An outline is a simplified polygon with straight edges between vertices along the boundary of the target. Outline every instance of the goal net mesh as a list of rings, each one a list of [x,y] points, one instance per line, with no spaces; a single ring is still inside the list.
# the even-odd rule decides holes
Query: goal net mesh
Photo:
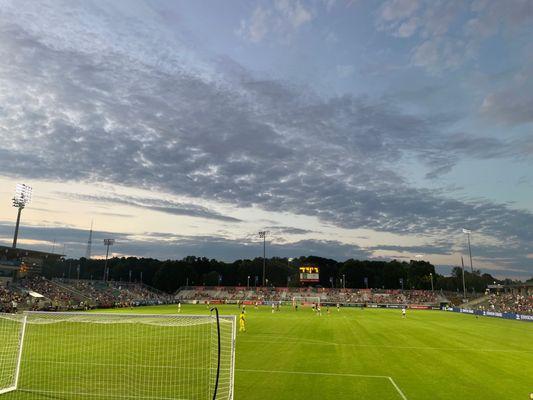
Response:
[[[297,305],[301,306],[305,306],[320,305],[321,301],[320,297],[316,296],[294,296],[292,300],[293,306]]]
[[[21,331],[24,330],[17,390],[46,394],[64,394],[66,399],[105,398],[212,400],[216,387],[217,399],[233,399],[233,387],[235,317],[227,317],[174,315],[141,315],[74,313],[27,313],[25,317],[13,320],[5,318],[0,319],[1,350],[0,355],[2,388],[9,387],[16,378],[18,351],[21,345]]]
[[[20,342],[22,335],[23,319],[22,315],[0,314],[0,394],[13,389],[16,382],[16,377],[17,363],[20,347]]]

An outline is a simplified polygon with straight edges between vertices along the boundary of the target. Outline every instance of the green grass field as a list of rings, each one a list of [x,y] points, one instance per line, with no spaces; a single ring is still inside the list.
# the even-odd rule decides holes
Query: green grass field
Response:
[[[527,400],[533,389],[533,323],[432,311],[409,311],[407,319],[402,319],[399,310],[373,309],[342,309],[317,317],[308,307],[295,311],[286,306],[278,313],[272,314],[268,306],[257,310],[249,306],[247,310],[247,332],[237,334],[235,382],[235,400],[348,400],[355,399],[378,400],[458,400]],[[82,399],[96,398],[91,396],[12,392],[1,396],[7,400]],[[114,342],[105,344],[110,354],[135,354],[128,345],[126,332]],[[134,310],[111,310],[110,312],[162,313],[169,314],[177,312],[175,306],[142,307]],[[99,340],[90,344],[88,355],[86,343],[78,348],[62,349],[58,347],[55,351],[85,352],[85,357],[97,357]],[[37,366],[25,365],[21,380],[32,381],[45,373]],[[57,370],[47,372],[48,376],[56,376],[57,391],[61,388],[61,377],[73,372],[58,365]],[[209,312],[205,306],[190,306],[184,305],[181,313],[201,314]],[[237,306],[220,306],[221,314],[238,314]],[[154,355],[152,362],[172,363],[167,354]],[[106,376],[122,379],[121,371],[109,369]],[[35,356],[39,346],[34,344],[25,357]],[[165,383],[163,378],[159,382],[161,392],[155,395],[163,395]],[[113,399],[119,397],[110,394],[97,397]],[[102,382],[94,382],[94,388],[102,388]],[[46,340],[41,336],[42,346],[46,348]],[[120,361],[135,362],[134,357]]]

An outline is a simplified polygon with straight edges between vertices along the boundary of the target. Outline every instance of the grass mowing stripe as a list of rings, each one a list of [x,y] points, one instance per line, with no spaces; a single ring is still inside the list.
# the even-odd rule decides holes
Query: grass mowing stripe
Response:
[[[411,350],[424,350],[447,351],[464,351],[487,352],[521,353],[533,353],[533,350],[519,350],[497,349],[479,349],[468,347],[440,347],[418,346],[406,346],[384,345],[360,344],[342,343],[338,343],[315,341],[304,339],[290,338],[292,341],[285,341],[286,337],[269,337],[275,339],[277,338],[285,340],[278,343],[274,342],[268,344],[279,344],[281,345],[289,343],[296,344],[312,345],[335,346],[344,346],[368,348],[402,349]],[[264,341],[256,340],[240,339],[241,341],[249,343],[264,343]],[[259,334],[254,336],[260,336]]]

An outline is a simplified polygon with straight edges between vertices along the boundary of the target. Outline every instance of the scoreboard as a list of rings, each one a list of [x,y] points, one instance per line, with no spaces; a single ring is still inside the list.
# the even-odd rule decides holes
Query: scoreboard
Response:
[[[307,283],[318,283],[319,281],[319,267],[313,266],[303,266],[299,268],[300,278],[300,282]]]

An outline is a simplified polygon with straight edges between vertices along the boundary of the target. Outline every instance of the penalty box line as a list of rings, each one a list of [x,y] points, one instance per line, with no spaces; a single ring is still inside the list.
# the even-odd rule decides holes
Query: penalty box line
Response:
[[[298,375],[304,375],[327,376],[347,377],[356,378],[367,378],[384,379],[388,380],[402,400],[408,400],[405,395],[393,379],[392,377],[383,375],[371,375],[359,374],[337,373],[316,372],[294,371],[272,370],[266,370],[244,369],[235,369],[236,372],[261,373],[289,374]]]

